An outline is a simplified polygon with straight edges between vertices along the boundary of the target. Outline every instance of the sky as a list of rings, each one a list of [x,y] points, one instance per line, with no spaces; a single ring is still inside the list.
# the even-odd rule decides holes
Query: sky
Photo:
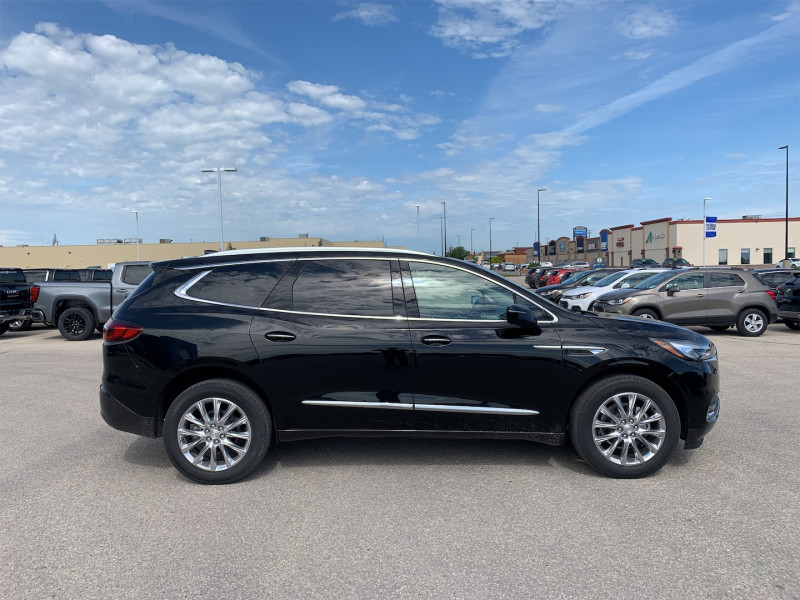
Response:
[[[136,238],[137,218],[142,243],[220,241],[220,193],[218,175],[202,169],[237,168],[220,176],[224,242],[308,235],[333,241],[382,240],[387,244],[441,254],[445,232],[448,246],[489,250],[504,250],[571,234],[573,227],[586,226],[594,236],[602,229],[662,218],[701,219],[705,197],[707,214],[720,218],[785,217],[787,167],[791,216],[800,216],[800,198],[795,191],[800,143],[800,2],[791,0],[398,0],[389,2],[312,1],[0,0],[0,245],[93,244],[104,238]]]

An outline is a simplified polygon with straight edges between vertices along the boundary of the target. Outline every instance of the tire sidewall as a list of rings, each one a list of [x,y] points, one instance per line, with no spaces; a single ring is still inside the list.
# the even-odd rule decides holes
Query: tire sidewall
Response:
[[[672,399],[663,388],[649,380],[633,375],[614,375],[595,383],[584,391],[573,406],[570,419],[570,435],[572,443],[582,458],[594,469],[604,475],[616,478],[637,478],[649,476],[661,469],[669,460],[677,447],[680,438],[681,422],[679,413]],[[643,464],[630,466],[617,465],[605,458],[595,444],[593,437],[593,425],[595,413],[603,403],[616,394],[634,392],[645,395],[657,404],[665,420],[666,432],[662,445],[656,455]]]
[[[657,313],[651,309],[643,308],[644,309],[639,309],[633,312],[632,315],[637,317],[650,319],[655,320],[659,320]]]
[[[163,428],[163,440],[167,454],[176,469],[191,480],[207,484],[226,484],[241,480],[257,468],[262,461],[270,444],[272,436],[272,420],[264,403],[252,389],[233,380],[221,379],[212,379],[195,384],[189,387],[176,398],[167,412]],[[186,410],[198,401],[210,397],[217,397],[235,403],[244,413],[250,422],[251,432],[250,446],[242,460],[229,469],[213,472],[203,470],[189,463],[179,448],[177,429]]]
[[[64,338],[70,341],[82,341],[91,337],[95,331],[95,320],[93,315],[88,309],[81,307],[69,307],[60,314],[58,320],[58,327],[59,331]],[[83,330],[77,335],[67,331],[65,320],[72,314],[79,316],[84,320],[85,326]]]

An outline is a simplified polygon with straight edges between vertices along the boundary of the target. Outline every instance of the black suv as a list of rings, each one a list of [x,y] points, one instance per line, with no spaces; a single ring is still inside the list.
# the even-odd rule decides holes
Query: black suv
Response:
[[[462,262],[411,251],[329,248],[231,251],[152,264],[154,269],[104,326],[103,373],[99,396],[102,417],[114,428],[150,437],[163,436],[167,454],[177,469],[195,481],[224,484],[244,477],[258,467],[274,436],[279,442],[330,436],[443,436],[513,438],[561,445],[568,433],[579,454],[597,471],[615,477],[641,477],[661,469],[683,437],[686,448],[697,448],[715,423],[719,409],[719,379],[715,345],[700,334],[660,322],[579,314],[558,308],[500,275]],[[527,376],[496,377],[497,369]]]
[[[800,330],[800,271],[795,271],[794,275],[787,281],[778,286],[776,294],[777,296],[777,303],[778,315],[788,328],[795,330]]]

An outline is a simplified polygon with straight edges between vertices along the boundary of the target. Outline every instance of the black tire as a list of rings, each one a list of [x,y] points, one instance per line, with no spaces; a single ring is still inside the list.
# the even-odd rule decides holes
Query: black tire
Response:
[[[570,416],[570,438],[579,455],[594,469],[604,475],[616,478],[637,478],[649,476],[663,467],[673,454],[679,441],[681,425],[679,413],[671,397],[659,386],[647,379],[632,375],[614,375],[594,383],[582,393],[573,406]],[[627,411],[627,415],[618,411],[620,406]],[[603,407],[609,412],[600,412]]]
[[[726,330],[729,329],[730,325],[713,325],[709,326],[709,328],[715,331],[721,332]]]
[[[736,327],[739,334],[748,337],[756,337],[761,335],[766,331],[768,324],[767,318],[762,310],[755,308],[749,308],[742,311],[737,318]]]
[[[5,323],[0,323],[0,335],[3,335],[8,329],[8,323],[3,322]]]
[[[180,394],[169,408],[164,423],[163,435],[166,452],[176,469],[191,480],[208,484],[227,484],[243,479],[260,465],[270,444],[272,433],[272,421],[264,402],[252,389],[238,382],[225,379],[210,379],[193,385]],[[214,402],[221,402],[218,414],[214,414]],[[226,417],[222,422],[216,422],[221,415]],[[198,425],[202,422],[209,427],[204,429]],[[236,427],[229,427],[233,423],[241,423]]]
[[[19,319],[8,322],[8,329],[12,331],[26,331],[31,328],[32,322],[30,319],[22,320],[23,319]]]
[[[794,331],[800,330],[800,323],[793,321],[784,321],[784,323],[789,329],[796,330]]]
[[[643,308],[645,309],[639,309],[631,313],[634,316],[650,319],[659,320],[659,316],[654,310]]]
[[[86,340],[94,334],[96,325],[94,316],[88,309],[81,307],[69,307],[62,312],[58,319],[58,328],[62,336],[69,341],[79,341]]]

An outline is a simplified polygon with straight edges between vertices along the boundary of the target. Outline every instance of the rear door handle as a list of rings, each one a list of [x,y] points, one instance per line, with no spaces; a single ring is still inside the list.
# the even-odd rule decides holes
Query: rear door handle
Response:
[[[442,346],[450,344],[452,340],[450,338],[443,336],[432,335],[421,338],[422,343],[427,345],[438,346]]]
[[[269,332],[265,334],[265,338],[271,341],[276,342],[287,342],[295,340],[296,336],[293,334],[285,332]]]

